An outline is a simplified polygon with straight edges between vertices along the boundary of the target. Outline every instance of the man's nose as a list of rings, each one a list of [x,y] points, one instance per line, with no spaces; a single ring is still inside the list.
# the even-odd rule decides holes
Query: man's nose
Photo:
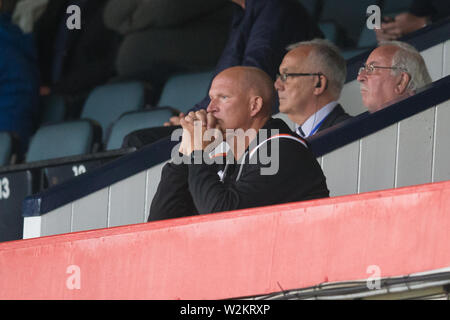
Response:
[[[360,72],[362,73],[358,74],[357,79],[357,81],[362,82],[364,82],[366,79],[365,73],[364,72]]]
[[[211,99],[209,104],[206,110],[208,113],[213,112],[216,110],[216,104],[214,99]]]
[[[274,84],[275,89],[278,91],[282,90],[283,88],[283,84],[281,80],[279,79],[281,78],[277,78]]]

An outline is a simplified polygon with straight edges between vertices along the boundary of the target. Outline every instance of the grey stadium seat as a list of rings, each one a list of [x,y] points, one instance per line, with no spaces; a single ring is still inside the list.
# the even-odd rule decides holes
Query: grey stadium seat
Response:
[[[106,141],[112,124],[123,114],[127,112],[142,109],[145,103],[145,87],[143,83],[139,82],[128,82],[124,83],[116,83],[103,85],[96,88],[90,93],[83,107],[81,118],[95,120],[101,125],[103,132],[103,141]]]
[[[86,154],[92,152],[94,145],[100,143],[101,139],[101,130],[99,125],[90,120],[78,120],[76,121],[64,122],[56,124],[47,125],[40,127],[31,140],[30,146],[26,156],[26,162],[38,161],[70,156]]]
[[[129,112],[121,116],[119,120],[113,125],[106,148],[106,150],[111,150],[120,148],[124,137],[128,134],[134,131],[146,128],[162,126],[173,114],[173,111],[169,108],[161,107],[156,109],[141,111]]]
[[[320,19],[322,21],[333,21],[343,28],[348,39],[354,42],[350,45],[356,45],[360,34],[366,23],[366,13],[367,7],[373,4],[377,4],[377,2],[373,0],[342,0],[338,1],[334,0],[324,0],[323,8]]]
[[[213,79],[214,73],[212,70],[207,72],[202,72],[181,74],[172,76],[167,82],[164,87],[159,101],[158,106],[167,106],[172,107],[182,112],[185,112],[193,107],[197,103],[201,101],[207,95],[210,83]]]

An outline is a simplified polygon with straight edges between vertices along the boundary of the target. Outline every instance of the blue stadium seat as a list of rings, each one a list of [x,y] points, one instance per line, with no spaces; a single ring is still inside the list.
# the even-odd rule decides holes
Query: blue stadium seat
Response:
[[[319,23],[319,27],[323,33],[326,39],[334,43],[334,44],[339,45],[339,34],[337,25],[333,22],[325,22],[323,21]]]
[[[349,59],[354,57],[366,51],[368,49],[359,48],[355,48],[357,49],[353,49],[343,50],[341,51],[342,55],[345,58],[343,59],[349,60]]]
[[[113,125],[110,136],[107,143],[106,150],[120,149],[123,139],[126,135],[136,130],[153,127],[162,126],[174,113],[170,108],[160,107],[160,108],[144,111],[128,112],[121,116],[117,122]]]
[[[214,72],[210,71],[208,72],[204,72],[181,74],[173,76],[168,80],[163,89],[158,105],[161,106],[167,106],[172,107],[182,112],[184,112],[192,108],[195,104],[199,102],[207,95],[210,83],[214,76]]]
[[[63,96],[59,95],[50,95],[43,98],[43,104],[42,108],[41,115],[40,125],[59,122],[64,121],[66,112],[66,108],[65,103]]]
[[[38,161],[70,156],[87,154],[93,151],[94,145],[100,143],[101,139],[101,129],[99,125],[89,120],[79,120],[56,124],[41,126],[32,138],[29,149],[26,155],[26,162]]]
[[[109,135],[109,131],[113,123],[123,114],[129,111],[134,111],[143,108],[145,103],[145,87],[143,83],[139,82],[128,82],[124,83],[118,83],[108,84],[95,88],[89,95],[85,103],[80,117],[86,119],[91,119],[97,121],[103,129],[103,141],[105,142]]]
[[[320,18],[320,21],[333,21],[343,28],[348,41],[352,42],[345,45],[356,45],[358,41],[361,32],[366,22],[366,13],[367,7],[373,4],[377,4],[377,0],[342,0],[338,1],[334,0],[324,0],[323,7]]]
[[[366,48],[373,47],[377,45],[377,41],[375,33],[375,31],[367,28],[363,28],[358,43],[358,48]]]
[[[12,135],[8,132],[0,132],[0,166],[4,166],[10,164],[10,161],[13,154],[13,139]]]

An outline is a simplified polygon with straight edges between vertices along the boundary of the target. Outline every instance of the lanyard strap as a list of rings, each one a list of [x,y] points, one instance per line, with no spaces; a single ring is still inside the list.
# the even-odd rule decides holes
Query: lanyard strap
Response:
[[[308,136],[308,137],[314,135],[321,125],[325,119],[326,117],[322,119],[312,130]]]

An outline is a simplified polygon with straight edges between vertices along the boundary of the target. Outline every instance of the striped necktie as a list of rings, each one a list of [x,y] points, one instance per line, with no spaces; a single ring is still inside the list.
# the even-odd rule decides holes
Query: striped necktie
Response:
[[[305,137],[305,135],[302,129],[301,130],[301,126],[300,125],[297,129],[297,133],[303,138]]]

